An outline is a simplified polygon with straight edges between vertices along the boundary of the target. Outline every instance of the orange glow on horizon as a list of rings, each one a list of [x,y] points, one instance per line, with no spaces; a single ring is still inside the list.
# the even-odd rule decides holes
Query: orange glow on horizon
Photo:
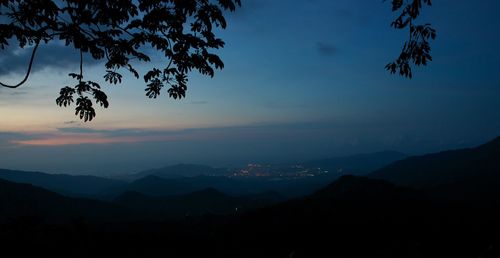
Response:
[[[21,145],[36,146],[60,146],[69,145],[92,144],[104,144],[127,143],[150,142],[155,141],[163,141],[174,140],[178,137],[166,136],[149,136],[127,137],[105,137],[101,136],[81,135],[76,135],[72,136],[53,136],[48,138],[27,140],[13,141],[13,143]]]

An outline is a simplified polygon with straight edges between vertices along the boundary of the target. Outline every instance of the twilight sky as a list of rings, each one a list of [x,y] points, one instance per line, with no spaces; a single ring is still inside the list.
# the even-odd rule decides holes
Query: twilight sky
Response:
[[[54,105],[59,89],[71,81],[67,74],[78,69],[78,53],[56,44],[41,47],[35,63],[35,71],[28,84],[16,90],[0,88],[0,168],[103,175],[125,173],[182,162],[199,163],[217,166],[236,165],[251,162],[291,162],[356,153],[391,149],[416,154],[477,145],[500,135],[500,50],[499,21],[496,17],[500,2],[496,0],[467,1],[463,0],[448,0],[434,1],[434,7],[425,9],[421,20],[431,22],[438,31],[438,38],[433,44],[433,62],[427,67],[415,70],[413,81],[388,74],[384,69],[385,64],[396,58],[407,33],[391,29],[389,25],[393,16],[388,2],[363,0],[242,0],[244,6],[229,17],[229,28],[219,34],[227,44],[219,53],[227,67],[212,79],[195,74],[191,74],[187,99],[177,101],[164,96],[152,101],[144,97],[144,81],[127,77],[123,84],[106,88],[111,104],[110,109],[98,110],[96,120],[82,124],[74,114],[73,108],[60,108]],[[0,80],[10,82],[19,81],[30,53],[16,49],[8,49],[0,53]],[[103,66],[86,63],[86,76],[102,81]]]

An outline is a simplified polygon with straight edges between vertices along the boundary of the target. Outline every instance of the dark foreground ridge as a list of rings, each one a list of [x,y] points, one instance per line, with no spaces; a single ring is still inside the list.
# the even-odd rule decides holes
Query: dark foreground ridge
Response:
[[[430,194],[437,198],[443,198],[455,200],[478,202],[488,201],[500,205],[500,137],[475,148],[457,150],[449,151],[421,156],[412,157],[396,162],[369,175],[369,177],[385,180],[399,185],[417,188]]]
[[[308,196],[276,204],[270,203],[238,212],[232,212],[234,205],[241,205],[242,199],[211,189],[173,196],[149,196],[135,192],[127,192],[116,199],[113,203],[66,197],[29,185],[0,181],[0,209],[3,221],[0,225],[0,238],[4,252],[16,252],[16,256],[87,257],[392,257],[484,257],[500,257],[500,207],[494,196],[469,195],[471,189],[484,193],[475,179],[488,183],[492,188],[500,189],[498,182],[498,139],[477,148],[440,153],[399,161],[372,174],[375,178],[344,176]],[[194,211],[175,220],[162,213],[170,209],[178,209],[183,214],[186,207]],[[473,183],[469,188],[449,187],[455,183],[463,184],[466,180]],[[407,178],[424,179],[414,181],[414,189],[408,186],[412,181]],[[206,212],[207,208],[220,207],[218,211]],[[442,192],[458,198],[443,198]],[[389,180],[400,175],[404,180]],[[262,196],[275,196],[270,192]],[[247,200],[258,200],[247,196]]]

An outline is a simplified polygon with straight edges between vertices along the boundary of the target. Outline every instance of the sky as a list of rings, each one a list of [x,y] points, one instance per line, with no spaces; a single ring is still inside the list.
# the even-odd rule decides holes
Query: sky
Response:
[[[97,116],[91,123],[84,123],[74,116],[74,108],[60,108],[54,103],[60,88],[72,82],[67,74],[78,70],[78,53],[59,44],[41,46],[35,64],[35,69],[27,84],[16,90],[0,88],[0,168],[43,171],[54,173],[109,175],[133,172],[178,163],[196,163],[217,166],[236,166],[252,162],[273,163],[292,163],[313,159],[386,150],[395,150],[415,155],[457,148],[473,147],[500,135],[500,53],[496,48],[500,45],[499,20],[495,18],[500,2],[495,0],[468,1],[464,0],[433,1],[432,8],[425,8],[420,20],[431,23],[438,30],[438,37],[432,44],[433,61],[428,67],[414,69],[414,78],[410,80],[390,74],[384,70],[385,65],[397,57],[407,33],[389,28],[394,15],[388,2],[360,0],[242,0],[244,6],[228,16],[228,28],[218,34],[227,44],[218,52],[226,67],[213,78],[190,74],[187,98],[179,101],[168,98],[165,93],[158,99],[150,100],[144,94],[144,82],[127,76],[123,84],[105,86],[110,102],[109,109],[98,109]],[[29,57],[28,50],[8,49],[0,53],[0,81],[15,82],[21,78]],[[103,81],[103,66],[86,60],[85,71],[87,78]],[[153,57],[153,63],[139,68],[144,69],[160,61]]]

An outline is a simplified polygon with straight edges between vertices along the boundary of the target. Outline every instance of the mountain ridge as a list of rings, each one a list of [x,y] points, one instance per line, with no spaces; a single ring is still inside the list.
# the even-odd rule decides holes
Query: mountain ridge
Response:
[[[490,141],[476,147],[470,148],[451,150],[411,157],[395,162],[379,170],[370,173],[367,177],[385,180],[402,186],[406,186],[424,190],[428,192],[444,198],[449,198],[477,200],[486,199],[498,202],[500,195],[500,160],[500,136]]]
[[[408,157],[406,154],[396,151],[386,150],[382,151],[369,153],[361,153],[352,155],[335,157],[330,158],[313,160],[304,162],[304,165],[308,167],[320,167],[325,169],[333,170],[330,172],[335,172],[340,171],[344,174],[363,175],[385,166],[395,161]]]
[[[125,182],[118,180],[95,176],[86,175],[53,174],[41,172],[4,169],[0,169],[0,179],[2,179],[13,182],[30,184],[44,188],[64,195],[81,197],[84,196],[90,196],[97,195],[110,188],[124,184]]]

